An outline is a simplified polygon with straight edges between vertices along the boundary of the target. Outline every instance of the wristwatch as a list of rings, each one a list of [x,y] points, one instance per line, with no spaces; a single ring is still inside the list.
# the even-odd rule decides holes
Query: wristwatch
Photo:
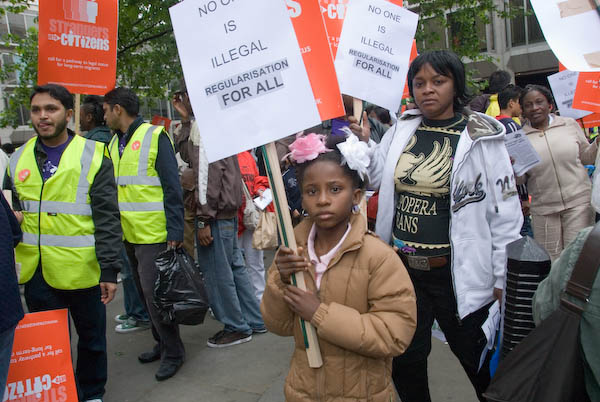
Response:
[[[207,224],[203,221],[199,219],[197,221],[197,228],[200,229],[204,229],[206,225]]]

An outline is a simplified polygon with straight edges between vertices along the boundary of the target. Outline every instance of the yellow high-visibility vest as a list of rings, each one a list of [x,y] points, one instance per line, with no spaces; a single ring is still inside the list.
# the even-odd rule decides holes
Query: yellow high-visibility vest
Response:
[[[114,165],[115,177],[118,190],[118,197],[123,233],[126,241],[135,244],[151,244],[167,242],[166,218],[164,207],[164,194],[155,166],[158,153],[158,144],[160,135],[164,132],[163,127],[143,123],[138,127],[129,140],[121,156],[119,152],[119,140],[117,136],[113,137],[109,146],[109,151]]]
[[[44,182],[36,160],[35,151],[37,137],[30,140],[16,151],[11,157],[8,173],[12,179],[22,205],[24,219],[21,225],[24,240],[16,247],[16,262],[21,264],[20,283],[28,282],[40,264],[44,279],[53,288],[65,290],[85,289],[98,285],[100,276],[100,268],[97,260],[94,235],[95,231],[89,195],[89,190],[101,166],[104,154],[104,144],[89,140],[76,135],[66,147],[61,157],[59,165],[54,175]]]

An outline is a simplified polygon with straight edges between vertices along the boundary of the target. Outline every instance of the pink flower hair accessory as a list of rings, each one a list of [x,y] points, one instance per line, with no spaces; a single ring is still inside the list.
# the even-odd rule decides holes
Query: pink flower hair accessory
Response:
[[[323,153],[331,152],[332,150],[327,148],[325,144],[325,136],[319,134],[311,133],[303,136],[299,134],[294,142],[289,145],[290,153],[286,154],[283,159],[287,158],[289,156],[295,163],[302,163],[313,160]]]

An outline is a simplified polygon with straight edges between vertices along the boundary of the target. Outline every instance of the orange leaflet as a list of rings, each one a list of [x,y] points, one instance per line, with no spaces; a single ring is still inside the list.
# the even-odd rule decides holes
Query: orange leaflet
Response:
[[[26,314],[16,328],[12,353],[5,393],[5,400],[19,402],[35,401],[58,402],[77,401],[77,393],[71,358],[68,328],[67,309]]]
[[[336,74],[330,47],[328,42],[322,14],[319,9],[319,5],[313,0],[286,0],[295,32],[300,46],[305,66],[319,112],[322,121],[345,115],[345,112]]]
[[[594,112],[600,112],[600,87],[599,89],[600,72],[580,72],[578,78],[573,101],[572,108],[583,110]]]
[[[64,86],[74,93],[103,95],[115,86],[116,78],[116,65],[118,18],[118,0],[93,1],[89,0],[45,0],[40,2],[39,11],[38,84],[54,83]]]
[[[344,20],[347,8],[350,0],[319,0],[321,12],[323,14],[329,42],[334,59],[335,59]],[[402,6],[402,0],[387,0],[396,5]]]

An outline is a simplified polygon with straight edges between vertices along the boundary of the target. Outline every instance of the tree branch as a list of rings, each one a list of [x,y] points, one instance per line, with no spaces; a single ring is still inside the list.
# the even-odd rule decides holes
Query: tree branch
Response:
[[[126,46],[118,50],[117,56],[121,55],[125,52],[133,48],[135,48],[150,40],[156,39],[172,32],[173,32],[173,29],[168,29],[168,30],[155,34]]]

